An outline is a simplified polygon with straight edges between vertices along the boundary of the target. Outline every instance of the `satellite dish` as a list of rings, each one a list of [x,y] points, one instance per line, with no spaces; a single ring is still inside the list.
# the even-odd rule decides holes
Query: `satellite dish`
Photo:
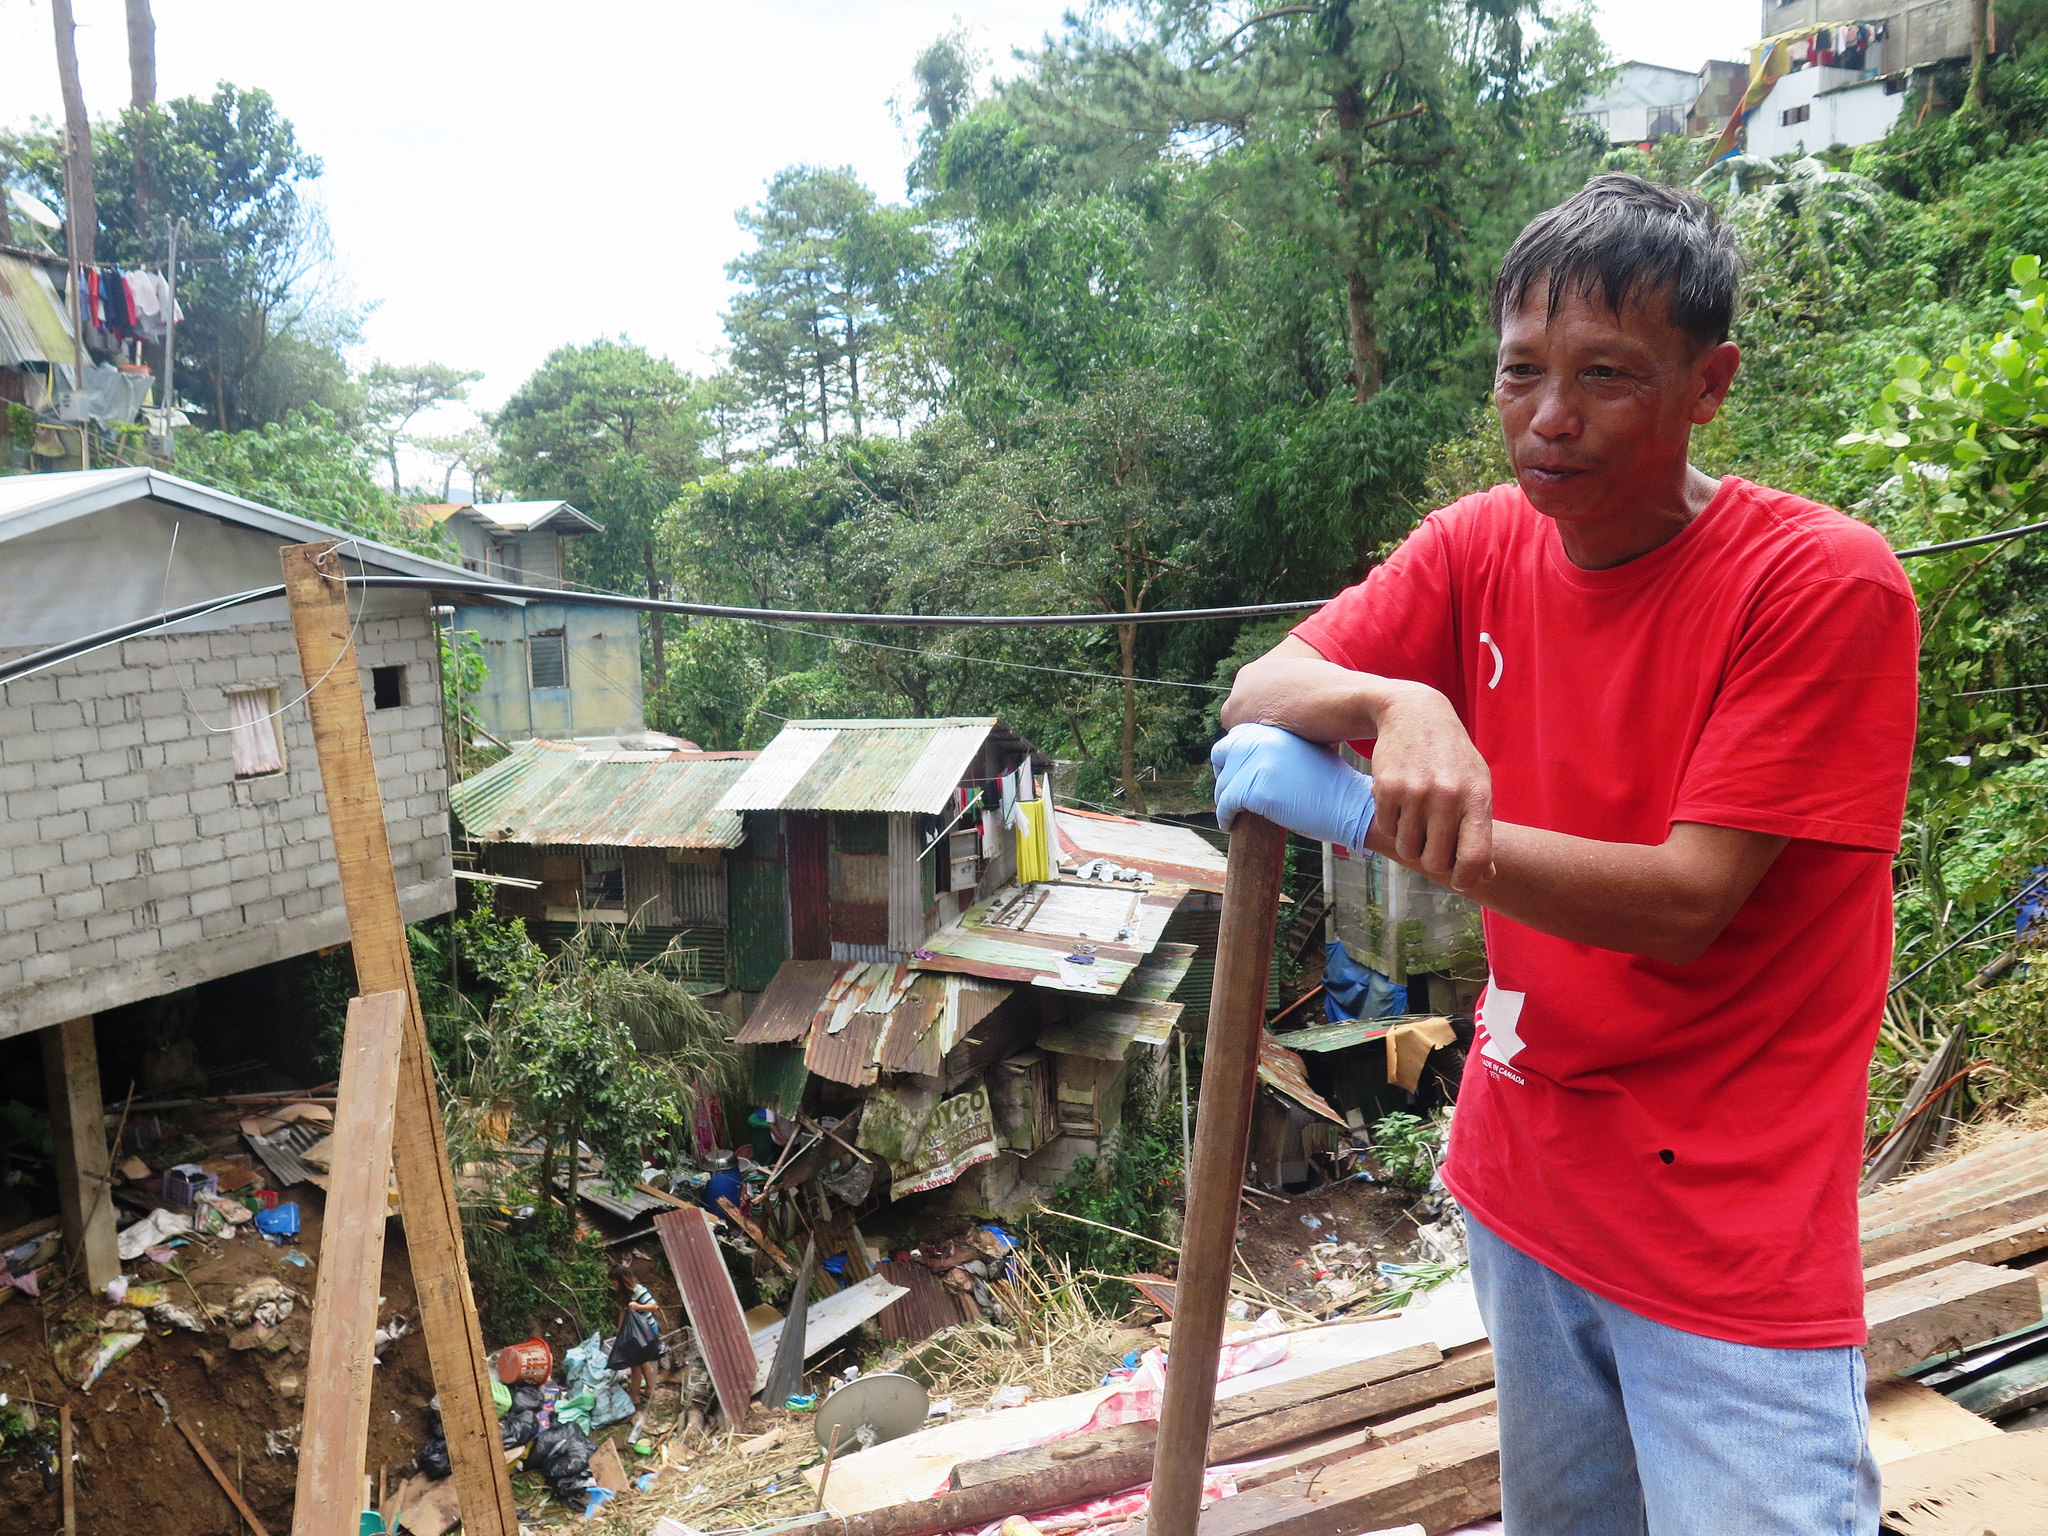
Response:
[[[924,1387],[911,1376],[888,1372],[863,1375],[832,1392],[818,1407],[815,1428],[820,1447],[836,1444],[837,1454],[847,1455],[907,1434],[925,1425],[930,1401]]]
[[[62,219],[45,204],[28,192],[18,189],[10,189],[10,200],[18,211],[32,222],[48,230],[56,230],[62,227]]]

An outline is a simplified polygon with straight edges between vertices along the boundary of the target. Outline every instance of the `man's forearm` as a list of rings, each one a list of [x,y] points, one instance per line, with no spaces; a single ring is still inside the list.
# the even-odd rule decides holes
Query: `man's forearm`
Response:
[[[1739,909],[1787,841],[1781,837],[1681,822],[1660,846],[1602,842],[1499,821],[1493,823],[1493,873],[1462,891],[1485,908],[1529,928],[1571,941],[1684,965],[1703,954]],[[1374,850],[1394,857],[1390,847]]]
[[[1405,691],[1417,685],[1350,670],[1326,660],[1304,642],[1289,638],[1271,653],[1243,667],[1220,715],[1226,731],[1240,724],[1272,725],[1312,741],[1331,743],[1375,737],[1382,714]]]

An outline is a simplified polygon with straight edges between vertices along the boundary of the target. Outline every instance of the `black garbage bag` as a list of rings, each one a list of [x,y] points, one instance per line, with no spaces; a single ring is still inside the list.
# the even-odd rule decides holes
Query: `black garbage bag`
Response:
[[[542,1387],[521,1383],[511,1387],[511,1411],[537,1413],[546,1400]]]
[[[539,1429],[538,1413],[534,1410],[523,1411],[515,1404],[500,1421],[500,1435],[502,1448],[509,1450],[525,1444],[535,1439]]]
[[[579,1510],[588,1503],[582,1491],[594,1485],[588,1466],[596,1448],[588,1438],[571,1426],[557,1425],[539,1434],[528,1455],[528,1466],[540,1475],[557,1497]]]
[[[607,1368],[616,1371],[660,1359],[663,1352],[658,1328],[649,1314],[629,1309],[607,1359]]]
[[[453,1471],[445,1438],[436,1437],[423,1444],[417,1456],[417,1464],[421,1472],[430,1478],[438,1480],[450,1476]]]

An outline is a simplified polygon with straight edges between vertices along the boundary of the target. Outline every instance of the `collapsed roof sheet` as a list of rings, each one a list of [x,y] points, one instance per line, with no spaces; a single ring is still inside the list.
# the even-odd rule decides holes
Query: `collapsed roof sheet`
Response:
[[[592,751],[574,743],[535,740],[519,743],[507,757],[450,789],[450,803],[471,836],[483,841],[543,845],[709,849],[735,848],[745,837],[742,817],[717,805],[746,770],[754,754],[708,754],[680,751]]]
[[[1121,867],[1139,868],[1159,879],[1183,884],[1190,888],[1221,893],[1226,869],[1225,856],[1193,829],[1166,823],[1150,822],[1057,806],[1055,814],[1063,863],[1076,864],[1103,858]]]
[[[1308,1084],[1303,1057],[1281,1045],[1276,1037],[1262,1028],[1257,1076],[1260,1081],[1313,1112],[1342,1126],[1347,1122]]]
[[[1059,881],[1005,886],[929,938],[916,959],[920,968],[960,972],[1090,995],[1118,994],[1159,941],[1160,934],[1187,890],[1184,886],[1160,881],[1149,888],[1075,881]],[[1063,958],[1090,953],[1091,964],[1062,964]]]
[[[901,963],[792,961],[783,964],[751,1016],[734,1038],[740,1044],[804,1043],[804,1064],[810,1072],[853,1087],[872,1086],[881,1070],[937,1075],[945,1055],[971,1027],[1011,994],[1012,989],[965,977],[921,973]]]

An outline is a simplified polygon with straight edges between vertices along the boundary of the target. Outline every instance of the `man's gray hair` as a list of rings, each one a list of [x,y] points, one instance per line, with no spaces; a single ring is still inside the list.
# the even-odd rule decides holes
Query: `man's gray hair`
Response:
[[[1733,233],[1704,198],[1688,190],[1655,184],[1629,173],[1609,173],[1595,177],[1570,199],[1538,215],[1522,230],[1505,257],[1492,294],[1492,320],[1497,331],[1509,313],[1519,310],[1539,281],[1547,288],[1547,313],[1553,318],[1568,295],[1600,296],[1617,315],[1631,302],[1650,302],[1668,289],[1672,324],[1704,346],[1727,340],[1739,293],[1741,263]]]

